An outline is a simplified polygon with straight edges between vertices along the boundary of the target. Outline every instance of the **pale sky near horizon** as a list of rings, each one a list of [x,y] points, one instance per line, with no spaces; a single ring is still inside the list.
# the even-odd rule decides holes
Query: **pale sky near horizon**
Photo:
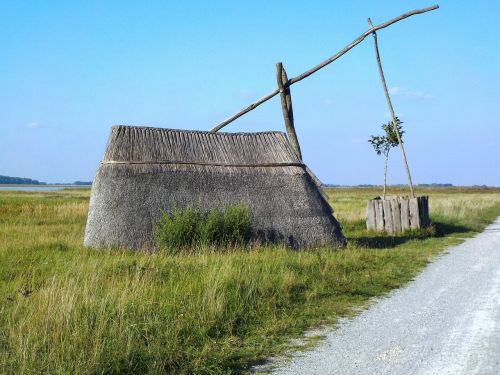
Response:
[[[377,25],[410,10],[434,5],[428,1],[222,1],[205,2],[199,1],[170,2],[166,1],[0,1],[0,175],[34,178],[45,182],[67,182],[92,179],[102,157],[111,126],[115,124],[145,125],[172,128],[206,130],[275,88],[275,63],[282,60],[290,77],[298,75],[338,51],[367,29],[367,16]],[[438,0],[441,9],[404,20],[378,33],[382,60],[396,112],[404,123],[407,154],[415,183],[452,183],[458,185],[500,185],[500,43],[495,31],[500,15],[500,1],[476,1]],[[389,119],[370,37],[338,60],[314,75],[292,86],[292,95],[297,132],[305,161],[323,182],[335,184],[379,184],[383,182],[383,159],[375,155],[367,141],[370,135],[380,133],[380,126]],[[225,131],[284,130],[279,99],[275,98],[228,126]],[[390,157],[389,184],[405,183],[406,179],[399,152],[395,148]]]

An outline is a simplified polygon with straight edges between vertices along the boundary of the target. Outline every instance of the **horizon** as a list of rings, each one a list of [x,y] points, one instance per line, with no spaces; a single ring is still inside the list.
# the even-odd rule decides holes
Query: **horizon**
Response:
[[[241,4],[229,2],[166,4],[157,1],[146,4],[90,1],[79,5],[56,1],[41,6],[34,2],[1,4],[3,21],[0,45],[5,56],[0,66],[0,77],[3,83],[0,102],[0,174],[46,181],[91,181],[102,157],[112,125],[124,123],[170,128],[207,130],[276,87],[275,63],[282,60],[289,77],[296,76],[332,55],[366,30],[368,16],[377,25],[408,11],[433,5],[425,1],[400,2],[392,0],[381,6],[370,1],[303,4],[277,3],[269,4],[263,1]],[[499,121],[500,43],[489,30],[500,15],[500,5],[491,0],[470,6],[449,0],[437,2],[441,9],[409,18],[377,33],[383,66],[396,113],[403,122],[405,143],[414,184],[450,183],[456,186],[500,186],[500,174],[494,172],[500,162],[500,132]],[[313,76],[291,87],[295,124],[305,163],[327,184],[350,186],[368,184],[379,186],[383,181],[383,159],[375,154],[368,141],[369,135],[381,133],[380,126],[390,120],[378,73],[371,37],[367,37],[361,44]],[[242,131],[285,130],[278,97],[227,126],[224,131]],[[394,149],[390,156],[389,185],[406,185],[406,177],[399,150]],[[285,18],[290,26],[277,22],[277,13]]]
[[[14,184],[0,182],[0,186],[22,186],[24,185],[33,186],[42,185],[40,186],[63,185],[90,186],[94,182],[90,180],[88,181],[81,180],[71,181],[41,181],[27,177],[15,176],[8,176],[0,175],[0,180],[4,177],[18,179],[32,180],[35,184],[25,183],[12,183]],[[451,183],[442,182],[435,182],[425,183],[414,184],[414,187],[434,188],[495,188],[493,189],[500,188],[500,186],[490,185],[455,185]],[[348,188],[352,187],[357,188],[382,188],[384,184],[366,184],[362,183],[353,185],[336,184],[327,182],[320,181],[322,186],[328,188],[330,187],[335,188]],[[402,184],[387,184],[387,188],[404,188],[408,187],[408,184],[400,183]]]

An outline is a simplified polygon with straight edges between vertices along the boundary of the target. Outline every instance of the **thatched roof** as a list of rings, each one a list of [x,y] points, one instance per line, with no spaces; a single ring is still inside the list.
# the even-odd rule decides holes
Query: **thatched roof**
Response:
[[[87,246],[116,246],[130,248],[151,247],[153,242],[153,228],[162,211],[169,211],[174,205],[181,207],[192,204],[209,209],[213,207],[244,202],[250,207],[253,217],[254,237],[260,240],[285,243],[294,247],[306,247],[322,245],[338,246],[344,243],[339,224],[334,218],[330,207],[322,196],[313,176],[295,154],[283,132],[234,133],[216,133],[143,127],[115,126],[112,130],[103,160],[100,165],[93,183],[85,240]]]

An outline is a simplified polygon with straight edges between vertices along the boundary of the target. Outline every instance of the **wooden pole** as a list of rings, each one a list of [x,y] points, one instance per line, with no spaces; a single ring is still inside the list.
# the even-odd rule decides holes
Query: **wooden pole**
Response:
[[[249,112],[273,97],[279,93],[279,89],[276,89],[260,99],[248,106],[244,108],[240,111],[239,112],[223,121],[210,130],[210,132],[216,132],[248,112]]]
[[[281,62],[276,63],[276,75],[278,87],[280,92],[282,111],[286,129],[291,145],[299,159],[302,160],[301,150],[296,133],[294,125],[293,111],[292,104],[291,96],[290,87],[288,83],[288,78],[285,70]]]
[[[385,95],[386,99],[390,112],[394,129],[397,136],[398,141],[401,152],[407,175],[408,181],[409,186],[412,198],[415,198],[411,176],[404,147],[401,138],[396,122],[396,118],[393,107],[388,90],[382,67],[378,46],[377,36],[375,30],[372,33],[374,40],[374,44],[377,62],[381,80]],[[373,28],[373,26],[370,18],[368,18],[368,23],[371,28]]]
[[[393,24],[411,16],[424,13],[438,9],[438,4],[427,8],[410,11],[384,23],[371,28],[362,34],[337,53],[322,62],[314,67],[299,75],[290,79],[289,82],[289,86],[311,75],[339,58],[364,40],[367,36],[376,31],[387,27]],[[277,95],[280,91],[276,89],[255,102],[239,111],[239,112],[229,117],[218,124],[209,131],[216,132],[243,115]]]

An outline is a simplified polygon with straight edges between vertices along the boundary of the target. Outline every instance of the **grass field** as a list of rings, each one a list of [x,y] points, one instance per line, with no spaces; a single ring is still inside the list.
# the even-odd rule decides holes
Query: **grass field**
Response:
[[[336,215],[342,224],[350,245],[341,250],[324,249],[297,252],[278,247],[265,247],[240,250],[203,248],[193,255],[146,254],[120,251],[99,251],[82,248],[82,242],[88,204],[89,190],[74,190],[40,193],[0,192],[0,374],[73,374],[180,373],[213,374],[243,372],[251,365],[290,347],[289,339],[300,336],[305,329],[321,324],[334,323],[339,316],[348,316],[368,301],[408,282],[431,260],[448,246],[456,244],[480,230],[500,214],[500,189],[479,190],[457,189],[419,190],[430,196],[431,216],[434,227],[428,230],[392,237],[365,232],[364,213],[366,200],[378,195],[379,191],[364,189],[333,189],[327,190]]]

